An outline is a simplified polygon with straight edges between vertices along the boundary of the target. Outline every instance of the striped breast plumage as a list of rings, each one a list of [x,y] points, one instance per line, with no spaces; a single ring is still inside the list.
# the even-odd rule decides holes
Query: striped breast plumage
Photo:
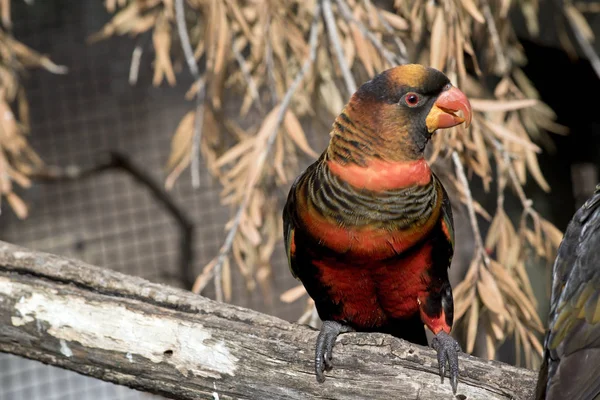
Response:
[[[342,321],[360,330],[378,330],[396,322],[419,316],[420,302],[427,302],[433,287],[443,285],[447,280],[447,271],[452,255],[452,220],[446,193],[441,184],[434,176],[425,184],[375,192],[354,187],[333,174],[325,162],[317,162],[299,177],[290,193],[286,213],[290,216],[286,231],[288,253],[293,274],[300,279],[317,305],[321,318]]]

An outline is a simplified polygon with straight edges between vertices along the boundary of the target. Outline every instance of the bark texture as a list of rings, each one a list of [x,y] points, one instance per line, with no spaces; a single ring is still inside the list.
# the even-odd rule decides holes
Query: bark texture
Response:
[[[247,309],[215,302],[192,293],[92,266],[85,263],[35,251],[0,242],[0,350],[55,365],[104,380],[177,399],[471,399],[529,399],[537,382],[534,371],[464,355],[460,357],[460,378],[457,395],[453,396],[448,380],[440,383],[436,354],[433,350],[380,334],[351,333],[340,335],[334,350],[334,369],[326,373],[326,382],[317,384],[314,374],[314,346],[317,334],[315,330]]]

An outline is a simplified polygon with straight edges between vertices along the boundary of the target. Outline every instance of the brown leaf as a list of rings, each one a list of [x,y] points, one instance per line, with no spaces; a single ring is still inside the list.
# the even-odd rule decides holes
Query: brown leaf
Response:
[[[0,12],[2,23],[2,24],[6,29],[10,30],[12,26],[11,17],[11,9],[10,5],[11,0],[0,0]]]
[[[196,279],[194,283],[191,291],[196,294],[200,294],[201,292],[206,286],[212,277],[213,270],[216,264],[216,259],[212,259],[203,269],[202,272]]]
[[[472,353],[474,347],[475,341],[477,334],[479,319],[479,305],[478,301],[474,301],[471,306],[469,312],[469,317],[467,327],[467,340],[466,353]]]
[[[470,290],[463,296],[455,296],[455,302],[454,317],[455,321],[459,320],[471,306],[475,297],[475,290]],[[471,282],[469,286],[473,284]]]
[[[594,33],[587,21],[585,17],[578,11],[576,7],[571,4],[565,3],[564,8],[566,13],[570,19],[578,28],[582,34],[588,42],[594,42]]]
[[[474,20],[481,24],[485,24],[485,19],[474,2],[473,0],[461,0],[462,5],[468,13],[472,16]]]
[[[539,166],[536,154],[532,151],[525,151],[526,161],[527,166],[529,171],[536,181],[541,188],[546,192],[550,192],[550,187],[543,175]]]
[[[350,27],[351,33],[354,40],[354,44],[356,48],[356,53],[361,61],[367,72],[368,76],[373,76],[375,73],[375,69],[373,64],[373,60],[369,57],[370,49],[370,44],[363,36],[360,30],[355,24],[351,24]]]
[[[6,199],[13,210],[19,219],[23,219],[27,218],[28,214],[28,208],[24,201],[18,196],[14,192],[10,192],[5,194]]]
[[[517,110],[532,107],[538,104],[538,100],[533,99],[513,100],[499,100],[477,99],[469,99],[469,100],[474,111],[491,112],[503,111],[504,112]]]
[[[536,145],[530,141],[523,138],[508,129],[502,125],[495,123],[491,121],[482,119],[483,124],[495,135],[498,139],[505,140],[516,143],[524,147],[528,150],[538,153],[541,153],[541,149]]]
[[[385,10],[379,10],[381,15],[391,26],[397,30],[405,31],[409,29],[409,23],[405,19],[398,15],[394,13],[389,12]]]
[[[492,276],[485,266],[481,265],[479,271],[479,278],[477,281],[477,288],[479,296],[482,300],[483,304],[492,312],[501,315],[506,313],[504,301],[501,293]]]
[[[165,77],[171,86],[175,86],[175,76],[170,56],[171,42],[171,25],[163,15],[157,19],[152,38],[155,51],[155,57],[153,83],[154,86],[159,86]]]
[[[446,58],[448,51],[448,37],[445,14],[442,7],[438,7],[433,24],[431,33],[430,44],[430,66],[439,70],[443,70],[446,62]]]
[[[230,262],[229,257],[225,257],[223,261],[221,272],[222,284],[223,293],[225,301],[230,302],[232,297],[232,282]]]
[[[215,59],[214,64],[214,70],[215,74],[221,73],[225,63],[225,54],[227,54],[227,44],[229,40],[229,26],[227,18],[225,9],[221,2],[215,3],[219,5],[219,18],[217,38]]]
[[[176,165],[180,163],[180,160],[184,157],[186,153],[189,153],[192,141],[194,128],[195,112],[190,110],[181,120],[171,141],[171,150],[167,164],[167,169],[170,170]]]
[[[299,148],[309,156],[313,158],[317,158],[318,154],[312,149],[308,143],[305,133],[299,121],[296,116],[293,112],[288,110],[286,113],[284,120],[284,126],[287,132],[290,137]]]
[[[282,136],[278,135],[276,139],[275,146],[273,161],[273,165],[276,173],[282,183],[286,183],[288,180],[284,165],[285,152],[284,145],[284,139]]]
[[[547,220],[541,218],[541,225],[545,235],[549,238],[554,248],[558,248],[563,238],[563,233],[553,224]]]
[[[220,168],[231,162],[236,160],[252,149],[255,145],[255,138],[250,138],[241,141],[233,146],[220,156],[216,161],[216,167]]]
[[[495,346],[495,342],[494,338],[490,332],[488,330],[485,335],[486,348],[487,352],[487,358],[491,360],[494,359],[496,351]]]
[[[302,284],[290,289],[289,289],[280,295],[280,300],[285,303],[292,303],[296,301],[306,294],[306,290]]]

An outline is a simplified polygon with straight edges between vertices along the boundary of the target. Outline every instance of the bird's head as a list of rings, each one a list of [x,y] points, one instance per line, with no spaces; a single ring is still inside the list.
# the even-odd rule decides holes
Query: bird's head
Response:
[[[465,122],[468,127],[471,121],[471,106],[465,94],[451,84],[446,75],[435,69],[416,64],[406,64],[386,70],[361,86],[353,95],[334,125],[333,138],[339,134],[342,140],[359,142],[360,146],[356,145],[359,154],[361,149],[371,153],[366,155],[388,161],[408,161],[422,158],[425,147],[432,134],[438,129],[449,128]]]

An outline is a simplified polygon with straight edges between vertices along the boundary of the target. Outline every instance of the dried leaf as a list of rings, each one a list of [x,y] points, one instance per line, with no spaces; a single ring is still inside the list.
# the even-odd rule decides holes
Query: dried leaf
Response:
[[[404,31],[409,29],[409,23],[405,19],[398,15],[384,10],[379,10],[382,17],[386,20],[389,25],[398,30]]]
[[[535,106],[540,102],[534,99],[512,100],[498,100],[476,99],[470,99],[471,106],[474,111],[491,112],[496,112],[500,111],[504,112],[517,110]]]
[[[363,36],[359,29],[353,23],[350,26],[352,36],[354,40],[354,44],[356,48],[356,52],[358,56],[366,70],[369,76],[373,76],[375,73],[375,69],[373,64],[373,60],[369,57],[370,49],[371,45]]]
[[[500,139],[505,140],[516,143],[524,147],[528,150],[533,151],[537,153],[541,153],[541,150],[538,146],[527,140],[522,138],[508,129],[501,125],[487,120],[482,120],[483,124],[493,133]]]
[[[167,162],[167,169],[171,170],[176,164],[180,163],[180,161],[185,155],[185,154],[190,152],[190,148],[193,136],[195,115],[194,111],[189,111],[181,120],[171,141],[171,150],[169,158]]]
[[[473,0],[461,0],[461,3],[467,12],[472,16],[474,20],[481,24],[485,23],[485,19],[474,2]]]
[[[23,200],[13,192],[10,192],[5,194],[6,199],[13,210],[19,219],[23,219],[27,218],[28,214],[28,208]]]
[[[578,28],[584,37],[588,42],[594,42],[594,34],[585,17],[578,11],[576,7],[571,4],[565,3],[564,8],[566,13],[570,19]]]
[[[446,62],[446,56],[448,51],[447,30],[446,22],[444,12],[442,7],[438,7],[432,29],[430,41],[430,66],[439,70],[443,70]]]
[[[480,278],[477,282],[477,288],[479,296],[482,300],[483,304],[492,312],[501,315],[505,313],[505,304],[501,293],[492,276],[485,266],[481,266],[479,269],[479,276]]]
[[[290,289],[280,295],[280,300],[285,303],[292,303],[296,301],[306,294],[306,291],[303,285],[299,285],[295,287]]]
[[[531,151],[525,151],[526,161],[527,166],[530,172],[540,187],[546,192],[550,192],[550,187],[549,185],[543,176],[537,160],[537,156]]]
[[[283,122],[287,133],[297,146],[305,153],[309,156],[313,158],[317,158],[318,154],[309,146],[306,136],[302,127],[295,114],[291,111],[287,111]]]
[[[471,306],[469,310],[469,316],[467,328],[467,340],[466,353],[472,353],[474,348],[475,340],[476,339],[479,320],[479,303],[476,301],[474,301]]]
[[[563,233],[554,225],[547,220],[543,219],[541,221],[541,225],[545,235],[549,238],[554,248],[558,248],[561,242],[563,237]]]
[[[216,167],[220,168],[231,162],[235,161],[244,154],[252,149],[255,145],[255,138],[250,138],[240,141],[239,143],[232,147],[220,156],[216,161]]]

